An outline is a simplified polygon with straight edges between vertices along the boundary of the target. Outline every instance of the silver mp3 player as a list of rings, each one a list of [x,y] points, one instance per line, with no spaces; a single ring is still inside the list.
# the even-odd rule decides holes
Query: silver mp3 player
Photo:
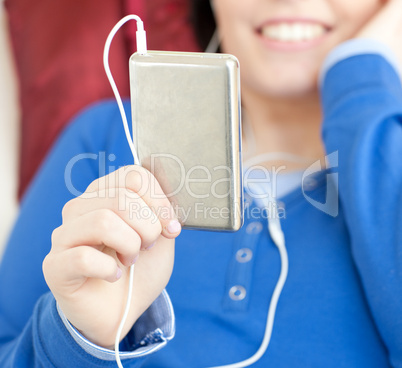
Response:
[[[229,231],[236,231],[241,227],[243,220],[241,153],[240,100],[239,64],[234,56],[222,54],[188,53],[149,51],[146,55],[133,54],[130,59],[130,77],[133,135],[141,165],[153,173],[172,204],[178,217],[184,228]]]

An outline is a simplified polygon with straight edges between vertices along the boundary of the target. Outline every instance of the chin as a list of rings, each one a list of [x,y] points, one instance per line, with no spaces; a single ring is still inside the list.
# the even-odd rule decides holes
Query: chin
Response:
[[[275,78],[275,81],[271,80],[263,84],[260,82],[258,86],[255,86],[254,90],[260,95],[264,95],[268,98],[275,99],[298,99],[317,94],[318,90],[318,78],[316,75],[315,77],[299,79],[295,78],[291,79],[287,78],[281,79]]]
[[[265,65],[265,67],[255,68],[252,73],[244,73],[241,82],[244,90],[246,89],[252,91],[256,94],[260,95],[264,95],[271,98],[300,98],[313,93],[317,93],[318,89],[318,85],[319,65],[309,65],[306,63],[303,65],[289,65],[280,67],[277,65],[273,66]]]
[[[268,94],[271,98],[286,99],[298,99],[313,95],[313,94],[317,94],[318,90],[316,83],[308,85],[303,85],[283,86],[275,88],[271,88]]]

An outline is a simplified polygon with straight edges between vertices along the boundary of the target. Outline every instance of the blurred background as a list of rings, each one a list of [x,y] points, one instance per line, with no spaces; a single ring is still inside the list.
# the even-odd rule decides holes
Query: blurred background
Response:
[[[17,183],[18,161],[17,157],[18,147],[19,113],[16,76],[8,34],[6,13],[1,1],[0,14],[0,114],[0,156],[1,168],[0,191],[0,256],[1,256],[10,228],[15,218],[17,210]]]

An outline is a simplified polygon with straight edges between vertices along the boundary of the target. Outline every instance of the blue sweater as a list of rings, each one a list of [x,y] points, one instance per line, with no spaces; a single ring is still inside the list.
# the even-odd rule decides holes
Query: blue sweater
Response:
[[[398,75],[388,61],[379,55],[368,54],[346,58],[331,67],[323,78],[322,97],[324,115],[323,136],[327,152],[337,159],[331,162],[332,172],[321,172],[306,186],[296,189],[282,199],[286,217],[282,221],[289,257],[289,275],[278,305],[271,343],[267,351],[255,367],[402,367],[402,91]],[[91,181],[118,167],[132,163],[115,103],[106,101],[93,106],[81,113],[62,135],[38,174],[23,201],[20,214],[11,236],[0,267],[0,367],[116,367],[111,354],[101,357],[80,345],[66,327],[42,275],[41,264],[51,245],[50,238],[52,230],[61,224],[61,209],[66,202],[84,190]],[[280,271],[279,255],[268,233],[265,219],[252,216],[253,203],[249,203],[244,225],[238,233],[219,233],[183,231],[176,242],[175,268],[167,289],[176,314],[176,335],[166,346],[157,351],[171,336],[174,328],[155,312],[123,341],[122,349],[138,351],[137,356],[123,361],[124,367],[206,367],[238,362],[254,354],[263,338],[268,305]],[[336,187],[327,185],[337,178],[339,185],[339,202],[333,201],[326,207],[317,208]],[[243,300],[234,300],[229,295],[230,288],[241,285],[247,293]],[[246,262],[239,262],[238,251],[244,248],[253,256]],[[65,173],[71,169],[71,182],[65,180]],[[138,348],[141,339],[148,346]]]

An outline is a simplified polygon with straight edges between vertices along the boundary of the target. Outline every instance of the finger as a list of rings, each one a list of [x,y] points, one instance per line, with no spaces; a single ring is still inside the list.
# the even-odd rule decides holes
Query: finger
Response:
[[[376,39],[384,43],[388,44],[390,40],[387,38],[390,36],[398,36],[400,32],[401,23],[402,15],[402,2],[399,0],[390,0],[384,1],[382,5],[380,5],[381,8],[368,23],[357,36],[367,38]]]
[[[83,216],[76,217],[71,221],[65,223],[61,226],[53,231],[52,236],[52,248],[58,251],[62,251],[69,248],[84,245],[99,247],[106,246],[116,251],[120,261],[125,265],[129,266],[135,262],[140,250],[142,240],[138,233],[132,228],[120,217],[112,211],[107,209],[98,209],[82,215]]]
[[[62,213],[64,225],[72,221],[76,218],[82,216],[87,213],[104,209],[115,213],[133,229],[137,232],[141,239],[141,246],[146,248],[154,243],[160,235],[162,231],[162,226],[158,218],[143,200],[135,193],[123,188],[115,188],[114,197],[108,196],[107,190],[96,192],[97,198],[86,199],[82,197],[78,197],[68,202],[64,207]],[[107,220],[103,221],[101,217],[98,221],[107,222]]]
[[[81,246],[68,249],[63,252],[57,253],[52,252],[47,255],[43,263],[43,269],[46,281],[51,289],[56,284],[58,288],[62,285],[70,287],[74,287],[74,281],[78,281],[81,286],[85,278],[93,278],[107,281],[112,283],[118,280],[122,275],[122,270],[115,259],[110,255],[104,253],[90,246]]]
[[[114,188],[126,188],[138,194],[147,204],[157,216],[162,225],[162,235],[168,238],[174,238],[181,232],[181,226],[177,219],[171,204],[157,180],[149,171],[142,167],[137,165],[131,165],[119,169],[108,175],[93,182],[87,189],[88,194],[95,191],[99,191],[108,189],[109,191]]]

